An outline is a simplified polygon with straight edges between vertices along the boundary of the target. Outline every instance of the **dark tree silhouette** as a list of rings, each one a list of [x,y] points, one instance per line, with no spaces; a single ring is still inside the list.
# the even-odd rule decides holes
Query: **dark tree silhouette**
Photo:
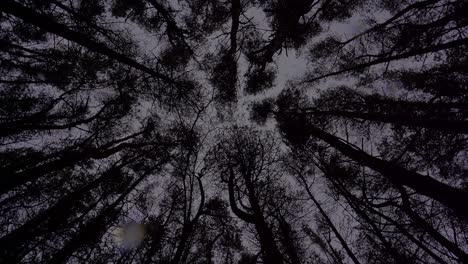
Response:
[[[129,263],[196,264],[417,263],[468,263],[468,186],[466,154],[468,149],[468,57],[466,52],[468,32],[467,0],[355,0],[169,0],[4,0],[0,2],[0,263]]]

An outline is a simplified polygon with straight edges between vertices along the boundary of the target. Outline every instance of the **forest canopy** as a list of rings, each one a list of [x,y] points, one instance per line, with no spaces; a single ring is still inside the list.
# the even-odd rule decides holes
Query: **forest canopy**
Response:
[[[28,0],[0,0],[0,263],[58,263],[265,264],[468,263],[468,2],[464,0]]]

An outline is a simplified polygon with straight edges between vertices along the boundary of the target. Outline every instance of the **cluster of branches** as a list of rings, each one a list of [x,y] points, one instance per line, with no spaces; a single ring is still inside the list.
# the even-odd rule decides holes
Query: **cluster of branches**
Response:
[[[468,263],[468,211],[464,202],[468,200],[466,156],[468,67],[466,1],[427,0],[423,1],[261,0],[254,1],[184,0],[176,1],[94,0],[1,0],[0,7],[0,263],[198,263],[277,264],[314,263]],[[214,110],[224,116],[240,96],[239,86],[249,95],[274,87],[274,62],[279,53],[292,48],[309,55],[311,69],[305,78],[275,97],[253,104],[251,118],[260,125],[273,117],[278,129],[266,132],[253,126],[231,125],[213,128]],[[366,29],[347,39],[328,34],[328,27],[363,14],[386,14],[365,20]],[[313,98],[306,92],[320,87],[320,81],[347,75],[346,85],[322,89]],[[260,26],[250,14],[262,12],[266,19]],[[206,52],[217,40],[215,53]],[[157,43],[152,48],[140,43]]]

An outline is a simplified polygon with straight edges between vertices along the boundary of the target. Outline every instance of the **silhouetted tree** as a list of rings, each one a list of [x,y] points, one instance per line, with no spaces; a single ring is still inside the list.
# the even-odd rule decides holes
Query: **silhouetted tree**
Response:
[[[270,134],[262,135],[258,132],[244,127],[235,127],[226,133],[213,151],[213,159],[217,164],[222,180],[227,185],[230,206],[233,213],[243,221],[254,226],[259,243],[263,261],[267,263],[301,262],[299,248],[293,231],[284,213],[294,215],[294,209],[285,191],[280,185],[282,175],[275,163],[279,163],[279,151],[276,140]],[[280,240],[279,244],[275,241]]]
[[[467,249],[468,189],[466,160],[467,142],[467,6],[466,0],[377,1],[321,0],[184,0],[172,1],[150,0],[2,0],[0,10],[0,263],[147,263],[178,264],[199,263],[251,264],[336,263],[467,263]],[[304,77],[290,71],[303,68]]]

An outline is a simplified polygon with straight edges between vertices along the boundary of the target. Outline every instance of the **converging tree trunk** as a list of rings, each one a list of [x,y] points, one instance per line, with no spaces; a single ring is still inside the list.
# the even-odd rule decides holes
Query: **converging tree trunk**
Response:
[[[458,215],[466,221],[468,221],[468,211],[463,203],[459,203],[468,199],[468,194],[467,192],[438,181],[428,176],[424,176],[416,172],[411,171],[390,162],[372,156],[350,145],[339,138],[328,133],[314,126],[310,126],[309,134],[324,141],[345,155],[361,164],[370,168],[380,173],[394,184],[406,186],[425,196],[429,197],[443,204],[454,211]]]
[[[49,17],[38,13],[37,12],[18,3],[12,0],[5,0],[0,3],[0,11],[10,14],[42,29],[49,32],[81,45],[87,48],[91,51],[103,54],[122,63],[146,73],[163,81],[169,84],[177,84],[173,79],[150,68],[126,56],[111,49],[107,45],[93,40],[84,34],[70,29],[64,25],[58,23]]]

